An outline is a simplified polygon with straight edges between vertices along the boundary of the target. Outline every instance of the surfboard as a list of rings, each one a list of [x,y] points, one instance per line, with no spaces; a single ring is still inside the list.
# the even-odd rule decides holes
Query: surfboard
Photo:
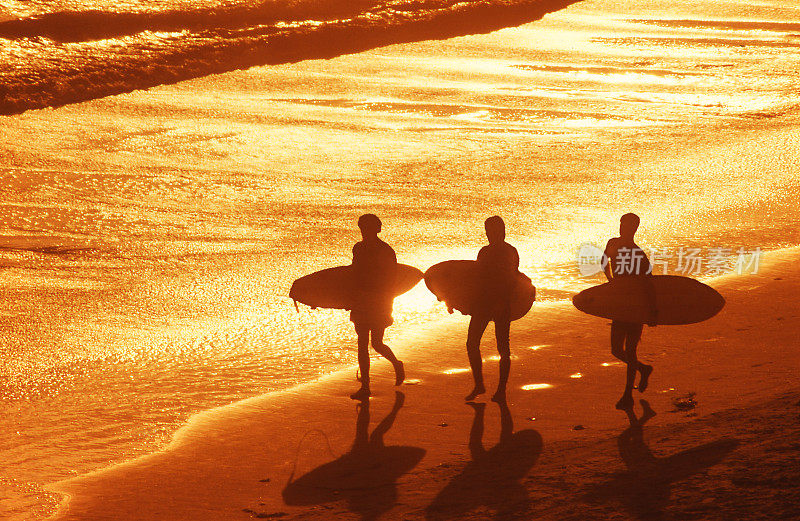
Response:
[[[299,302],[314,308],[351,309],[354,292],[354,284],[352,266],[348,265],[330,268],[315,272],[295,280],[292,285],[289,294],[295,303]],[[394,289],[394,295],[398,296],[410,290],[422,279],[423,275],[419,269],[405,264],[398,264]]]
[[[675,325],[697,323],[713,317],[724,307],[725,300],[715,289],[692,278],[670,275],[656,275],[649,278],[652,282],[655,295],[658,325]],[[645,282],[640,277],[620,277],[609,282],[582,291],[572,298],[574,306],[581,311],[588,314],[609,319],[635,323],[646,323],[649,318],[649,310]]]
[[[471,315],[473,305],[480,291],[477,262],[470,260],[451,260],[439,263],[429,268],[425,273],[424,278],[426,286],[436,296],[439,301],[444,301],[452,314],[455,309],[465,315]],[[523,317],[530,310],[535,298],[535,289],[530,279],[518,271],[517,280],[511,298],[511,320],[516,320]]]

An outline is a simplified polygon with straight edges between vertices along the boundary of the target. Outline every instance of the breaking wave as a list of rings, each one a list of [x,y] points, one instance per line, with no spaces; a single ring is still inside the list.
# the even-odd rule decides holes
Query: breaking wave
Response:
[[[231,6],[208,9],[126,13],[94,10],[52,13],[0,23],[0,38],[5,39],[0,55],[7,66],[0,74],[0,114],[12,114],[35,108],[54,107],[208,75],[261,65],[288,63],[309,59],[331,58],[391,44],[483,33],[540,19],[547,13],[561,9],[580,0],[401,0],[379,4],[373,0],[345,3],[324,2],[264,3],[255,6]]]

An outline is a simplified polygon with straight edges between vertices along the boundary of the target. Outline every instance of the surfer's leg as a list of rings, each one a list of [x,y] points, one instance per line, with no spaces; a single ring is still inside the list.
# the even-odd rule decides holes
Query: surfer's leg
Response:
[[[499,380],[497,390],[491,399],[497,403],[505,402],[506,398],[506,390],[510,372],[510,321],[504,320],[496,321],[495,322],[495,333],[498,352],[500,356],[499,365]]]
[[[397,359],[390,347],[383,343],[384,329],[376,329],[371,330],[371,343],[374,350],[389,361],[393,363],[397,362]]]
[[[358,359],[360,375],[361,388],[350,396],[353,399],[362,400],[370,396],[370,388],[369,384],[370,380],[369,371],[370,371],[369,344],[370,331],[369,328],[355,323],[355,327],[358,338]]]
[[[623,396],[617,405],[617,409],[626,409],[633,406],[632,392],[634,385],[636,374],[639,369],[639,364],[636,353],[638,343],[641,336],[642,328],[642,324],[625,324],[625,344],[626,370],[626,381],[625,390]]]
[[[639,370],[641,375],[638,387],[639,392],[643,392],[648,388],[649,378],[654,368],[650,365],[644,364],[640,362],[639,365]]]
[[[626,351],[630,350],[632,345],[633,356],[635,363],[636,370],[640,373],[640,379],[638,389],[640,392],[644,392],[648,385],[649,377],[653,370],[652,366],[643,363],[639,361],[636,355],[638,344],[641,338],[643,327],[641,324],[637,324],[636,327],[632,326],[631,327],[627,334],[626,341]]]
[[[402,362],[397,359],[390,347],[383,343],[383,338],[385,329],[373,329],[371,332],[371,342],[373,349],[386,359],[391,362],[394,368],[396,378],[395,385],[401,385],[405,378],[404,366]]]
[[[641,338],[643,328],[643,324],[628,324],[625,333],[625,351],[626,361],[630,364],[637,370],[641,367],[637,357],[637,350],[638,344]]]
[[[489,320],[481,317],[472,316],[469,323],[467,339],[467,352],[474,381],[474,389],[464,398],[469,402],[480,394],[485,392],[482,369],[482,360],[480,350],[480,340],[488,324]]]

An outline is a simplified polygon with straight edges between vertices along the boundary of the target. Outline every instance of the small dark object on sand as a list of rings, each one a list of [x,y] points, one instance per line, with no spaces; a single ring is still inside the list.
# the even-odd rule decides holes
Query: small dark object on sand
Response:
[[[267,478],[259,480],[259,482],[265,483],[269,483],[271,480],[270,478]]]
[[[441,427],[448,427],[448,424],[444,422],[443,421],[442,423],[438,425]]]
[[[683,411],[694,409],[698,403],[694,398],[696,393],[692,392],[686,395],[674,398],[673,399],[673,404],[676,410]]]
[[[573,430],[583,430],[586,428],[582,425],[580,424],[573,427]]]

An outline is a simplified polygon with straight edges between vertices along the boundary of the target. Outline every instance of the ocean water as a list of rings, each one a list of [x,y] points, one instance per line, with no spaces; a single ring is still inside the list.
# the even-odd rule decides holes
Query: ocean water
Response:
[[[373,211],[385,222],[382,237],[396,249],[400,261],[424,268],[447,258],[473,258],[484,243],[482,221],[491,214],[501,215],[542,300],[559,300],[599,279],[579,276],[575,253],[584,242],[601,246],[615,231],[620,214],[633,210],[643,218],[638,240],[645,248],[765,250],[800,244],[797,207],[800,164],[800,7],[791,1],[623,2],[597,0],[575,3],[540,20],[482,35],[455,36],[538,19],[546,9],[518,14],[542,2],[438,2],[264,3],[252,8],[231,2],[1,2],[0,69],[0,155],[0,292],[0,513],[11,519],[39,519],[53,512],[60,500],[41,487],[155,450],[194,412],[314,379],[357,362],[353,332],[345,312],[295,309],[286,295],[292,280],[314,270],[349,262],[359,214]],[[420,287],[398,299],[388,342],[404,350],[403,336],[416,328],[446,318],[446,309]],[[140,87],[151,89],[70,104]]]

